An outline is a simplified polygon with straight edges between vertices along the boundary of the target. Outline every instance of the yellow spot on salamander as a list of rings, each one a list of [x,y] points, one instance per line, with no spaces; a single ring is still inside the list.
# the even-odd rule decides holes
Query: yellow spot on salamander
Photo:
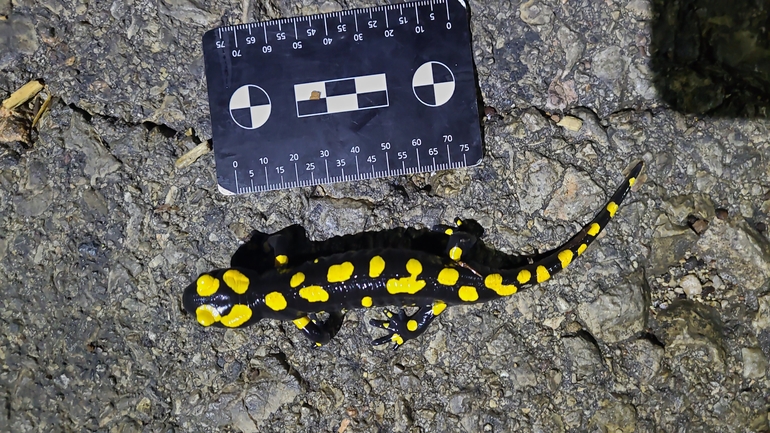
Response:
[[[199,296],[210,296],[214,294],[218,290],[219,286],[219,280],[209,275],[201,275],[197,281],[197,292]]]
[[[305,278],[305,274],[301,272],[297,272],[297,273],[293,275],[290,281],[290,285],[293,289],[297,287],[304,282]]]
[[[573,258],[574,254],[571,250],[566,250],[559,252],[558,257],[561,263],[562,268],[566,268],[571,262]]]
[[[449,254],[450,258],[455,261],[459,261],[461,259],[462,253],[462,249],[459,247],[455,246],[450,249]]]
[[[631,187],[635,184],[636,180],[636,178],[632,177],[631,178],[630,177],[628,181],[629,183],[629,187]]]
[[[434,302],[432,306],[432,312],[434,316],[438,316],[440,314],[446,309],[447,305],[447,304],[442,301],[434,301]]]
[[[478,300],[479,297],[476,288],[472,286],[461,286],[458,292],[459,297],[462,301],[471,302]]]
[[[389,326],[389,323],[385,322],[387,323],[384,323],[382,324],[383,328],[387,328],[385,329],[389,328],[390,324]]]
[[[321,347],[322,345],[322,343],[318,342],[317,342],[314,344],[318,347]]]
[[[499,274],[489,274],[485,279],[485,286],[490,289],[496,292],[500,296],[509,296],[517,292],[517,288],[515,285],[507,285],[503,284],[503,277]]]
[[[330,266],[328,270],[327,277],[328,282],[333,283],[342,282],[346,281],[350,278],[354,271],[354,265],[350,262],[345,262],[338,265],[334,265]]]
[[[447,228],[445,231],[445,235],[446,234],[451,236],[454,232],[455,231],[451,228]]]
[[[220,320],[221,318],[219,313],[213,306],[204,304],[200,306],[196,309],[196,318],[199,323],[203,326],[207,327]]]
[[[402,345],[404,342],[403,338],[398,334],[393,334],[390,339],[398,345]]]
[[[275,257],[275,261],[277,265],[282,266],[286,265],[288,262],[288,257],[285,255],[278,255]]]
[[[307,316],[296,319],[292,321],[297,327],[297,328],[301,330],[305,328],[311,321]]]
[[[242,294],[246,292],[249,286],[249,278],[242,273],[234,269],[230,269],[223,274],[222,279],[228,287],[229,286],[236,294]]]
[[[384,270],[385,266],[385,260],[380,256],[375,256],[370,260],[369,269],[369,275],[371,278],[375,278],[379,277]]]
[[[406,270],[410,273],[412,277],[416,278],[422,271],[423,269],[421,264],[418,260],[414,259],[410,259],[407,263],[406,266]]]
[[[303,288],[299,290],[300,297],[310,302],[325,302],[329,300],[329,295],[326,290],[319,286],[309,286]]]
[[[578,255],[582,255],[582,254],[587,248],[587,244],[582,244],[578,247],[577,251]]]
[[[421,290],[427,283],[423,280],[417,280],[417,276],[421,273],[423,269],[421,263],[415,259],[409,259],[406,265],[406,270],[410,275],[409,277],[395,278],[389,279],[386,283],[386,288],[389,294],[400,294],[404,293],[409,294],[414,294]]]
[[[404,293],[409,294],[414,294],[420,291],[427,283],[423,280],[418,280],[408,277],[397,279],[391,279],[387,281],[386,286],[387,289],[390,294],[400,294]]]
[[[618,208],[618,205],[614,202],[609,202],[606,208],[610,215],[610,217],[614,217],[616,212]]]
[[[275,311],[281,311],[287,307],[287,302],[284,296],[279,292],[271,292],[265,296],[265,304],[271,309]]]
[[[536,274],[537,282],[541,283],[549,279],[551,275],[550,275],[549,271],[544,267],[545,266],[539,265],[536,270]]]
[[[361,302],[362,306],[366,308],[370,308],[373,304],[373,300],[371,297],[367,296],[366,296],[362,298]]]
[[[596,236],[599,232],[601,229],[600,225],[597,223],[592,223],[589,228],[587,232],[588,235],[592,236]]]
[[[439,272],[437,280],[440,284],[448,286],[452,286],[456,284],[459,277],[459,273],[456,269],[452,268],[444,268]]]
[[[417,321],[412,319],[407,322],[407,329],[412,332],[416,331],[418,327],[418,325]]]
[[[531,277],[531,272],[528,270],[524,269],[519,272],[517,276],[517,280],[520,284],[524,284],[530,281]]]
[[[319,261],[319,259],[315,258],[317,259],[314,259],[313,263],[318,263]]]
[[[231,309],[230,313],[226,315],[221,318],[221,323],[225,326],[231,328],[239,327],[240,326],[251,318],[252,314],[252,310],[247,305],[239,304],[235,304]]]

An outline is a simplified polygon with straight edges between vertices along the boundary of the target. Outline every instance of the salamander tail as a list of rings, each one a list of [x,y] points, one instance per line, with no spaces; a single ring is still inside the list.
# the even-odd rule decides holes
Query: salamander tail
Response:
[[[644,164],[641,160],[631,170],[627,177],[619,186],[610,199],[596,216],[574,236],[561,246],[540,256],[532,263],[503,273],[503,278],[508,284],[524,285],[544,282],[557,272],[565,268],[575,259],[584,253],[587,248],[596,238],[614,216],[622,202],[637,180],[643,169]]]

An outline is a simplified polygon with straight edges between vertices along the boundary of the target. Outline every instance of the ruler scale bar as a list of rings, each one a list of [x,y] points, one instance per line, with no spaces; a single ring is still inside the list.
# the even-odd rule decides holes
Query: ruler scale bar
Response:
[[[219,189],[223,194],[238,194],[466,167],[479,164],[482,154],[481,133],[467,9],[464,0],[419,0],[419,1],[218,28],[204,34],[203,43]],[[265,180],[254,183],[254,172],[263,171]],[[261,28],[263,38],[252,36],[252,27]],[[289,174],[293,164],[294,180]],[[293,29],[282,30],[289,23]]]

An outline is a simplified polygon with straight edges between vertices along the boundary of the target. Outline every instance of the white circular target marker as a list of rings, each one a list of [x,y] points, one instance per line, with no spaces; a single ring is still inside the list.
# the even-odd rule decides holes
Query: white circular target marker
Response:
[[[248,84],[240,87],[232,94],[229,104],[229,109],[232,120],[240,127],[246,129],[255,129],[260,127],[266,123],[271,113],[271,101],[269,95],[261,87],[254,85]]]
[[[441,62],[434,61],[430,61],[423,64],[414,72],[412,83],[413,91],[417,99],[426,106],[435,107],[441,106],[450,100],[453,95],[455,88],[455,78],[450,68]]]

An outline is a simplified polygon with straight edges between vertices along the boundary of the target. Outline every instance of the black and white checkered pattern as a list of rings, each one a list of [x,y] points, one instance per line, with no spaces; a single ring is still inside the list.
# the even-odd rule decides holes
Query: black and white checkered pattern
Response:
[[[355,77],[299,84],[294,85],[295,98],[298,117],[303,117],[362,110],[389,106],[386,73]]]

